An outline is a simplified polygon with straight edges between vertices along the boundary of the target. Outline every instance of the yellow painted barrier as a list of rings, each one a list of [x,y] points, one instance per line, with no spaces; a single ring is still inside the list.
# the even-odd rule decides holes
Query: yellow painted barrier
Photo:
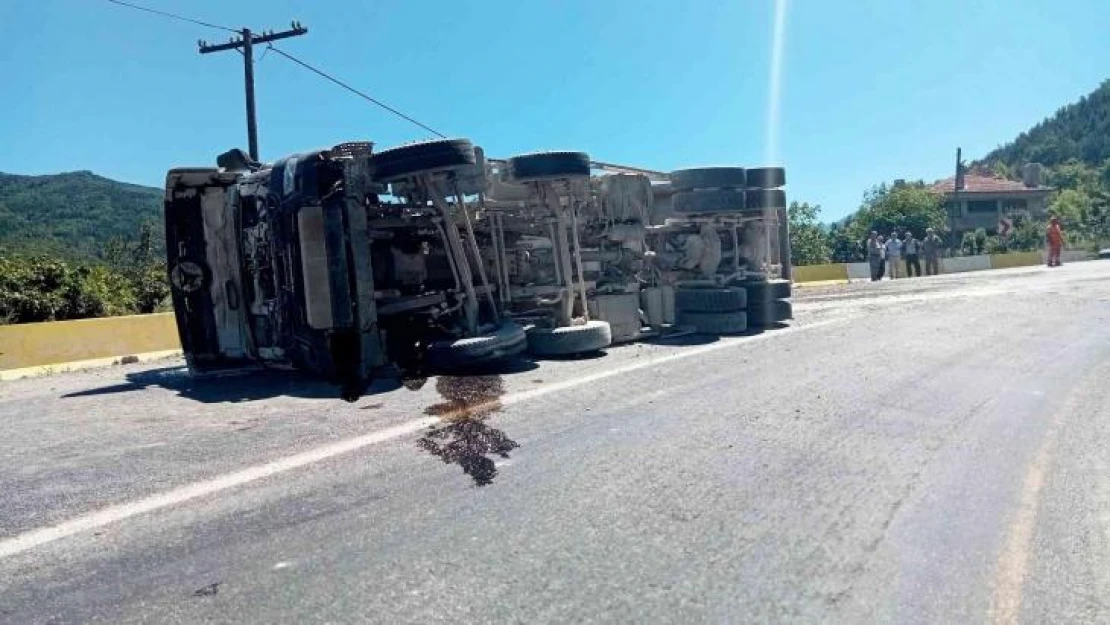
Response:
[[[848,281],[848,270],[846,265],[841,263],[830,264],[799,266],[792,267],[792,278],[796,282],[835,281],[837,280]]]
[[[104,359],[181,349],[173,313],[154,314],[10,325],[0,325],[0,371],[83,361]]]
[[[995,254],[990,255],[992,269],[998,269],[1039,265],[1044,262],[1044,258],[1041,252],[1015,252],[1017,253]]]

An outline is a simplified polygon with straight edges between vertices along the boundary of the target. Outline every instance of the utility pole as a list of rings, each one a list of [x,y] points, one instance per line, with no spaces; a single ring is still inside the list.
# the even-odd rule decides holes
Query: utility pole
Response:
[[[212,45],[203,40],[198,40],[199,54],[205,54],[228,50],[237,50],[243,55],[246,104],[246,112],[249,155],[256,161],[260,160],[258,148],[254,87],[253,56],[253,49],[254,45],[307,34],[308,30],[297,21],[293,21],[290,30],[278,32],[270,31],[264,31],[260,34],[253,34],[249,28],[243,28],[239,38],[231,38],[227,43]]]
[[[953,197],[953,209],[948,211],[949,236],[954,248],[960,246],[960,242],[956,240],[955,230],[955,216],[952,211],[959,211],[962,216],[962,208],[960,202],[960,192],[963,188],[964,184],[964,175],[962,163],[962,149],[957,146],[956,161],[956,168],[954,180]]]

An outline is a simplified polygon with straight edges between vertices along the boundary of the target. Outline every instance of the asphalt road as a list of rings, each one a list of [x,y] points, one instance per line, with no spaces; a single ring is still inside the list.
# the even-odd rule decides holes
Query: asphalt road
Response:
[[[0,623],[717,622],[1108,623],[1110,615],[1110,263],[1092,263],[798,290],[791,328],[693,345],[626,345],[596,359],[521,365],[508,374],[428,380],[420,389],[384,389],[351,405],[338,400],[329,386],[283,377],[241,377],[201,383],[185,377],[176,361],[2,383],[0,394]]]

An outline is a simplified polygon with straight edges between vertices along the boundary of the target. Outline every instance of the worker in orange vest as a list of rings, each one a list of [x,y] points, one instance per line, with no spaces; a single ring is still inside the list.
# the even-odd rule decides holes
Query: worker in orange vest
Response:
[[[1046,237],[1049,250],[1047,263],[1049,267],[1061,265],[1060,257],[1064,240],[1063,231],[1058,218],[1052,217],[1046,231]]]

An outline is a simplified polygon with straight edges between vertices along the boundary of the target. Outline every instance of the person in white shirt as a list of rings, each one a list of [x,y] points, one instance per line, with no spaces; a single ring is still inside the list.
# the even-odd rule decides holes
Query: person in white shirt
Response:
[[[900,260],[902,253],[902,242],[899,238],[896,232],[892,232],[885,244],[886,248],[887,263],[888,272],[891,280],[898,279],[900,266]]]

